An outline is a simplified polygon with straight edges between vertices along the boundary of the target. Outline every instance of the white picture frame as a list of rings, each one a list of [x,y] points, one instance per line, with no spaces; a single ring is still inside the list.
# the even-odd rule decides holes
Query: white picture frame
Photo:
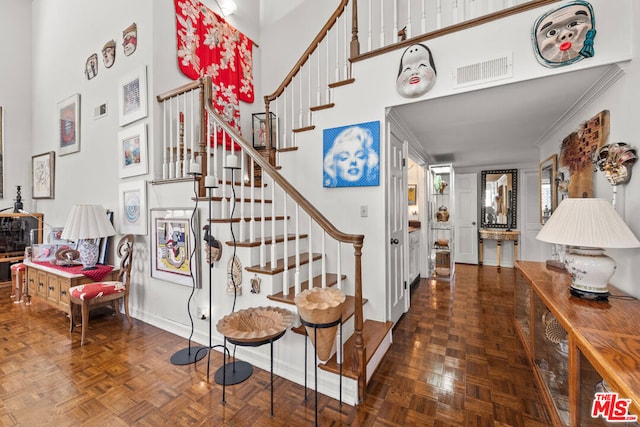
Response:
[[[59,155],[61,156],[81,151],[80,150],[80,94],[75,94],[57,103],[58,129],[58,145]]]
[[[119,108],[119,124],[121,127],[146,117],[148,113],[147,104],[147,86],[146,65],[136,69],[122,78],[119,82],[118,92]]]
[[[120,234],[147,235],[147,214],[146,191],[146,181],[141,181],[127,182],[119,184],[119,205],[118,209]]]
[[[118,152],[119,174],[120,178],[148,174],[147,134],[146,129],[146,124],[142,123],[129,127],[123,130],[118,133]]]
[[[165,281],[191,287],[202,288],[198,278],[199,274],[200,258],[198,243],[200,237],[198,212],[188,208],[155,208],[150,210],[151,277]]]

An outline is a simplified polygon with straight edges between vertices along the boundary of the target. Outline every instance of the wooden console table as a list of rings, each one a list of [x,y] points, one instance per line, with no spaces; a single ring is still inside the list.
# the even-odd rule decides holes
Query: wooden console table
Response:
[[[69,314],[69,288],[79,285],[97,281],[80,273],[76,273],[77,268],[71,272],[51,266],[41,265],[25,259],[24,264],[26,268],[26,277],[29,295],[34,296],[63,311]],[[106,281],[117,280],[118,269],[114,268],[101,280]]]
[[[604,381],[608,390],[618,393],[618,400],[629,398],[628,413],[640,417],[640,301],[611,286],[608,287],[612,295],[608,301],[591,301],[571,296],[569,290],[571,276],[566,272],[546,268],[544,262],[518,261],[514,264],[516,269],[514,314],[516,330],[521,340],[533,370],[534,376],[549,410],[553,426],[576,426],[609,425],[601,415],[593,419],[591,412],[595,393],[601,391]]]
[[[483,240],[485,239],[497,241],[497,269],[500,270],[501,266],[500,264],[501,260],[501,245],[502,241],[514,241],[514,263],[518,258],[518,241],[520,232],[517,230],[513,230],[509,231],[500,229],[481,229],[479,232],[479,265],[482,266],[483,262]]]

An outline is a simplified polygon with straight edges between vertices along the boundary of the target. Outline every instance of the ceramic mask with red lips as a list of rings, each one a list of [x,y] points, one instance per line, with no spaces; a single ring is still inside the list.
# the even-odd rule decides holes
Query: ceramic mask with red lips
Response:
[[[406,49],[401,58],[399,71],[396,83],[396,90],[402,97],[413,98],[423,95],[429,91],[435,84],[437,75],[431,52],[428,47],[422,44],[415,44]]]
[[[582,1],[575,1],[547,13],[539,18],[534,27],[534,32],[532,36],[538,61],[545,66],[552,67],[571,64],[584,58],[593,56],[593,40],[595,36],[595,28],[592,9],[590,4]]]

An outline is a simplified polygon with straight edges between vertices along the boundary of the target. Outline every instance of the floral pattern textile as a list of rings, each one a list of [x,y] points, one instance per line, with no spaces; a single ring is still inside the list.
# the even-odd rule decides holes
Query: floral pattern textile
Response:
[[[197,0],[174,0],[176,13],[177,53],[180,70],[191,79],[196,80],[207,75],[212,77],[212,102],[218,114],[226,120],[228,124],[240,133],[240,119],[239,100],[250,103],[254,102],[254,91],[252,69],[252,40],[230,25],[221,17]],[[218,139],[220,144],[223,138],[219,132]],[[227,142],[227,150],[231,144]]]

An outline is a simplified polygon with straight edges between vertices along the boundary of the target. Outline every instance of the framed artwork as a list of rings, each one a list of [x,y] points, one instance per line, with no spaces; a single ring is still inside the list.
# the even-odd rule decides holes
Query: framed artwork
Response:
[[[118,133],[118,151],[119,173],[120,178],[146,174],[148,170],[147,141],[146,130],[146,125],[142,123],[123,130]]]
[[[341,187],[378,186],[380,177],[379,161],[380,163],[380,122],[376,121],[323,130],[323,186],[331,188]]]
[[[142,66],[120,80],[118,89],[119,111],[119,123],[121,127],[147,116],[147,89],[146,66]]]
[[[59,132],[59,139],[58,146],[60,155],[64,155],[80,151],[80,94],[74,94],[57,104],[58,110]]]
[[[263,149],[266,147],[267,131],[267,124],[266,113],[254,113],[252,116],[253,147],[257,149]],[[277,121],[274,113],[270,112],[269,114],[269,118],[271,130],[271,147],[277,147],[276,135]]]
[[[196,242],[199,237],[199,229],[198,212],[185,208],[160,208],[150,210],[151,220],[151,276],[165,281],[182,285],[201,287],[198,280],[199,252],[196,248]]]
[[[417,184],[409,184],[408,187],[408,205],[413,206],[411,205],[416,205],[416,201],[417,199],[416,195],[417,191]]]
[[[119,202],[120,234],[124,234],[147,235],[146,191],[146,181],[133,182],[121,183],[119,186]]]
[[[32,198],[37,199],[54,199],[55,177],[55,151],[51,151],[36,156],[32,156]]]

